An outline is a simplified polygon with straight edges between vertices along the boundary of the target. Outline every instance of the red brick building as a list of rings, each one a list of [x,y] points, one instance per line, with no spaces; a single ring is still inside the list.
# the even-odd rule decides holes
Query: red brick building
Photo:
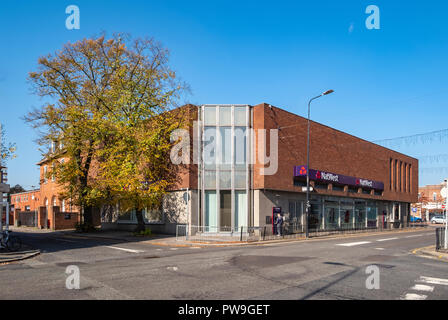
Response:
[[[55,176],[49,175],[52,169],[54,164],[46,159],[44,159],[37,164],[40,166],[40,195],[38,221],[38,226],[42,228],[47,227],[54,230],[75,228],[75,225],[80,222],[79,208],[71,204],[71,199],[62,198],[63,186],[57,183]],[[67,161],[64,157],[56,161],[62,162]]]
[[[273,211],[279,212],[285,217],[287,232],[298,233],[303,232],[305,223],[305,194],[304,190],[306,170],[310,171],[311,187],[309,228],[313,230],[327,230],[377,228],[383,227],[385,222],[396,227],[405,227],[409,220],[412,203],[417,202],[418,186],[418,160],[313,121],[310,130],[310,168],[306,168],[307,119],[268,104],[263,103],[255,106],[245,105],[221,105],[185,106],[189,113],[189,118],[194,125],[186,131],[190,142],[190,162],[179,165],[178,182],[167,195],[160,210],[145,211],[145,220],[154,232],[175,233],[177,225],[199,226],[204,232],[224,234],[249,227],[271,228]],[[43,179],[48,164],[41,161],[41,206],[61,206],[61,200],[57,198],[59,188],[54,182]],[[103,227],[133,228],[136,223],[135,211],[123,212],[117,207],[107,219],[103,213]]]
[[[428,221],[435,215],[445,215],[445,208],[442,207],[446,204],[446,199],[442,197],[440,193],[445,184],[444,182],[437,185],[428,185],[419,187],[418,192],[418,201],[412,205],[414,215]]]

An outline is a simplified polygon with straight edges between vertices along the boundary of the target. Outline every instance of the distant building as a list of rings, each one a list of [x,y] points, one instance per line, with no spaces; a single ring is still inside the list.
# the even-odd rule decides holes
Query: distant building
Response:
[[[10,198],[11,198],[11,203],[10,203],[12,211],[34,211],[38,210],[39,206],[40,193],[40,189],[36,189],[36,190],[27,191],[19,193],[12,194]]]
[[[412,212],[414,216],[419,217],[427,221],[428,221],[435,215],[444,215],[445,210],[444,206],[446,200],[441,196],[440,192],[445,185],[443,181],[442,183],[435,185],[429,185],[423,186],[418,188],[418,202],[412,205]]]

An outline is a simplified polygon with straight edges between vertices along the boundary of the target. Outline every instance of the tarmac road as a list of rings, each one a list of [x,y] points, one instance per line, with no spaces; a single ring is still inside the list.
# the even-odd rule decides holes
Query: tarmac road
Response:
[[[448,263],[411,254],[413,249],[433,245],[435,241],[435,232],[431,226],[424,230],[408,232],[390,232],[372,235],[365,234],[346,237],[289,242],[239,247],[172,247],[151,245],[140,241],[128,242],[117,240],[72,237],[51,233],[17,233],[24,242],[41,250],[41,255],[31,259],[0,266],[1,299],[195,299],[334,299],[427,300],[448,299]],[[80,289],[70,290],[66,288],[66,267],[74,264],[80,269]],[[373,265],[379,269],[379,289],[367,289],[366,282],[368,276],[366,268]]]

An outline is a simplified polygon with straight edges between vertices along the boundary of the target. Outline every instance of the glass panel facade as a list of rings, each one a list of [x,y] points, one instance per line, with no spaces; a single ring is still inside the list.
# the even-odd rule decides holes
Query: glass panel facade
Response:
[[[220,231],[226,232],[227,231],[231,231],[232,221],[231,209],[232,205],[232,198],[231,191],[229,190],[221,190],[220,193]]]
[[[220,106],[219,109],[219,125],[222,126],[230,126],[232,125],[231,116],[232,109],[228,106]]]
[[[357,229],[366,228],[367,224],[366,223],[366,202],[362,201],[359,201],[355,202],[355,226],[353,226]]]
[[[242,226],[247,226],[247,195],[246,191],[235,191],[235,216],[234,221],[235,221],[234,225],[236,228],[240,228]]]
[[[367,205],[367,218],[368,222],[367,223],[367,227],[371,228],[372,227],[377,227],[378,215],[378,210],[377,206],[375,202],[368,202]]]
[[[339,227],[339,202],[333,201],[325,201],[325,228],[326,230],[330,230],[335,229]]]
[[[312,201],[310,202],[311,206],[309,216],[309,229],[311,230],[315,230],[322,229],[322,206],[321,201]]]
[[[231,189],[231,173],[233,173],[229,170],[230,171],[220,171],[219,174],[219,179],[220,189]]]
[[[341,227],[345,229],[352,228],[353,228],[353,222],[354,224],[353,217],[353,213],[354,207],[353,202],[345,202],[341,201],[340,203]]]
[[[250,169],[248,161],[249,157],[249,115],[250,106],[240,106],[224,105],[215,106],[207,105],[202,107],[202,115],[204,119],[203,134],[203,142],[201,147],[203,164],[200,174],[202,193],[202,212],[200,224],[215,228],[219,232],[225,232],[248,224],[249,200],[249,189]],[[217,231],[206,228],[208,232]]]
[[[235,175],[234,184],[235,182],[234,188],[237,189],[245,189],[246,187],[246,179],[247,181],[246,171],[235,171]]]
[[[204,125],[208,126],[209,125],[214,126],[212,125],[216,125],[216,108],[214,107],[205,107],[204,110]]]
[[[234,160],[235,168],[238,170],[245,170],[247,163],[247,131],[245,127],[235,127],[234,132]]]
[[[220,150],[219,165],[222,170],[226,170],[231,169],[232,157],[232,128],[230,127],[221,127],[219,128],[220,134]]]
[[[240,107],[236,106],[234,110],[234,125],[237,126],[246,126],[247,121],[246,119],[246,115],[247,107]]]
[[[205,221],[204,225],[206,226],[205,231],[212,232],[217,232],[217,196],[216,191],[205,191],[205,209],[204,211]]]
[[[290,200],[289,203],[289,228],[292,233],[303,232],[302,228],[303,226],[302,222],[303,210],[303,202],[299,201]]]
[[[206,169],[216,169],[217,161],[216,157],[217,157],[216,153],[217,147],[217,135],[216,128],[214,127],[205,127],[204,130],[203,153],[203,159],[204,165]]]

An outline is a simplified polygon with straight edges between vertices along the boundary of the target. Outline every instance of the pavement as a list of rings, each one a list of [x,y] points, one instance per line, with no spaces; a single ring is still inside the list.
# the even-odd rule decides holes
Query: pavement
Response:
[[[421,256],[439,260],[442,261],[448,262],[448,252],[444,250],[442,251],[436,251],[436,249],[435,245],[431,245],[433,246],[421,247],[423,248],[418,248],[412,251],[413,254],[419,255]]]
[[[0,266],[1,299],[67,299],[72,300],[113,299],[224,300],[230,299],[241,300],[261,299],[266,300],[286,299],[291,300],[401,300],[448,300],[448,276],[446,270],[446,262],[413,253],[414,249],[428,247],[435,244],[435,231],[429,227],[422,230],[385,232],[377,234],[361,234],[339,237],[313,239],[304,241],[279,241],[260,244],[221,247],[200,245],[180,247],[165,242],[161,245],[154,244],[161,239],[125,238],[103,233],[88,237],[76,235],[72,232],[17,232],[23,242],[40,250],[41,254],[33,258]],[[66,287],[68,266],[78,267],[80,276],[80,288],[71,290]],[[371,289],[366,285],[371,268],[378,268],[378,289]]]
[[[10,228],[16,232],[49,233],[65,237],[95,239],[112,240],[128,242],[138,242],[150,245],[176,247],[220,247],[237,246],[260,245],[274,243],[281,243],[303,241],[311,241],[327,239],[335,239],[368,236],[380,234],[413,232],[428,229],[425,227],[421,227],[405,229],[385,230],[386,231],[337,234],[317,236],[309,239],[302,237],[279,237],[278,239],[262,241],[221,241],[187,240],[170,235],[135,236],[130,231],[120,231],[112,230],[104,231],[100,230],[96,232],[84,233],[76,232],[72,230],[62,231],[54,231],[43,229],[16,227]]]
[[[3,264],[19,261],[27,259],[32,258],[40,254],[40,250],[36,249],[34,249],[31,247],[26,245],[22,245],[22,248],[18,251],[14,252],[10,252],[4,249],[0,249],[0,265]]]

